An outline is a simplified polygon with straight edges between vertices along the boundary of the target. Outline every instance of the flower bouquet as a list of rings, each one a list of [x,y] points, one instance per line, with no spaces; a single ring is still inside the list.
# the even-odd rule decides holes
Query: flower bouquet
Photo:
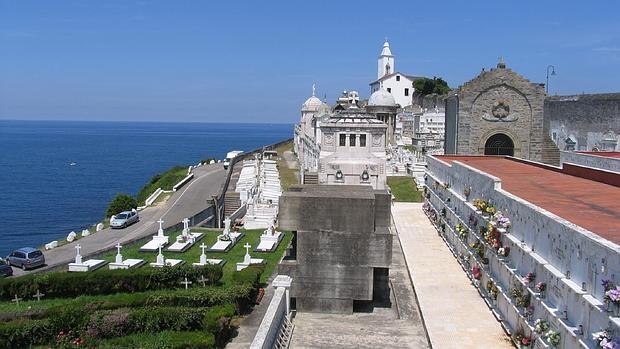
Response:
[[[536,320],[534,325],[534,329],[536,333],[541,334],[545,333],[549,328],[549,326],[548,322],[540,318]]]
[[[551,330],[549,330],[545,335],[546,339],[549,343],[550,344],[555,347],[559,345],[560,344],[560,340],[561,338],[559,333],[555,331]]]
[[[532,272],[528,272],[524,278],[523,277],[523,281],[527,284],[528,284],[534,281],[536,276],[536,274]]]
[[[503,257],[508,257],[508,256],[510,252],[510,248],[509,246],[505,246],[498,249],[498,255],[502,256]]]
[[[480,268],[478,265],[474,265],[472,268],[472,275],[476,280],[480,280],[482,275]]]
[[[538,282],[535,286],[535,291],[539,293],[541,298],[544,298],[546,289],[547,286],[545,282]]]
[[[519,307],[528,308],[530,305],[530,294],[528,293],[526,293],[516,298],[516,305]]]
[[[513,287],[510,292],[510,295],[516,300],[522,297],[523,297],[523,291],[521,287]]]
[[[592,336],[593,340],[597,342],[599,348],[604,348],[609,347],[609,344],[613,344],[610,334],[605,330],[601,330],[601,331],[593,333],[592,332]]]

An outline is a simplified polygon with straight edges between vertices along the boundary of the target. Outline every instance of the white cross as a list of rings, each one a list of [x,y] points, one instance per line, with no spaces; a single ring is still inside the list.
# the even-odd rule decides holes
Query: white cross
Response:
[[[164,223],[163,219],[160,218],[157,222],[159,223],[159,226],[161,230],[162,228],[162,224]]]
[[[22,298],[18,298],[18,295],[15,295],[15,298],[11,300],[11,301],[16,303],[17,305],[18,306],[19,306],[19,302],[23,299]]]
[[[184,279],[185,280],[180,283],[185,285],[185,289],[187,290],[192,283],[190,280],[189,282],[186,276]]]
[[[203,276],[201,276],[201,278],[197,280],[198,282],[202,283],[203,287],[206,287],[206,283],[210,280],[208,279]]]
[[[162,252],[162,247],[161,243],[158,247],[159,253],[161,256]]]
[[[186,230],[189,226],[189,222],[191,221],[187,218],[184,218],[182,222],[184,223]]]
[[[41,297],[45,296],[45,294],[40,293],[40,290],[37,290],[37,293],[32,296],[35,298],[37,298],[37,301],[40,301]]]
[[[207,247],[203,242],[200,246],[201,250],[202,250],[202,254],[205,254],[205,250]]]
[[[78,244],[75,246],[76,251],[77,249],[77,254],[80,255],[81,246]]]
[[[243,246],[246,248],[246,254],[249,254],[249,249],[251,246],[250,244],[246,242],[247,243]]]
[[[118,254],[122,253],[120,251],[122,247],[119,242],[118,244],[117,242],[117,245],[115,246],[117,249],[117,254]]]

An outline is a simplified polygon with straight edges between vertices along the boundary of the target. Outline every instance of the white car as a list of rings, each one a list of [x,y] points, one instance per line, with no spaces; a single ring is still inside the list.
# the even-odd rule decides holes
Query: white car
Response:
[[[114,229],[116,228],[121,229],[139,221],[139,216],[137,211],[125,211],[114,215],[110,219],[110,227]]]

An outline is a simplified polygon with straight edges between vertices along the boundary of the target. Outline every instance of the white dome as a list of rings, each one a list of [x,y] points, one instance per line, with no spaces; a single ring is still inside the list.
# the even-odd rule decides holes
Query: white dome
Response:
[[[373,93],[372,93],[368,101],[368,106],[397,106],[395,99],[392,94],[388,92],[385,89],[381,88]]]
[[[323,103],[320,99],[313,95],[305,101],[302,107],[303,110],[313,111],[317,111],[318,109]]]

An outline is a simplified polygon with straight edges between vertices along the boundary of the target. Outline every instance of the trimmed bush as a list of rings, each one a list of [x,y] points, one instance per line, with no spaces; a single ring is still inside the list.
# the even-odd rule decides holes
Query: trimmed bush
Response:
[[[0,280],[0,299],[9,300],[15,296],[28,297],[38,290],[45,293],[48,298],[67,298],[85,295],[104,295],[122,292],[141,292],[151,290],[180,288],[179,282],[185,277],[194,282],[202,276],[208,277],[211,284],[215,284],[222,278],[222,268],[218,266],[205,266],[201,267],[183,266],[181,267],[147,268],[120,270],[109,270],[105,269],[90,273],[69,273],[61,272],[38,274],[33,274],[16,278],[9,278]]]
[[[41,344],[47,342],[54,334],[48,320],[17,320],[19,321],[4,322],[0,322],[0,348],[23,348],[28,347],[34,344]]]
[[[233,274],[233,281],[236,283],[250,283],[254,285],[258,285],[260,281],[260,277],[266,267],[262,264],[255,264],[249,266],[246,268]]]
[[[225,343],[229,340],[232,333],[232,328],[230,324],[230,321],[235,314],[235,307],[231,304],[212,308],[204,317],[203,322],[203,327],[210,333],[214,334],[216,343],[218,347],[223,347]]]
[[[152,349],[208,349],[215,348],[215,340],[213,334],[202,332],[184,332],[164,331],[154,335],[138,334],[107,340],[87,342],[87,348],[94,348],[121,349],[131,348]]]

